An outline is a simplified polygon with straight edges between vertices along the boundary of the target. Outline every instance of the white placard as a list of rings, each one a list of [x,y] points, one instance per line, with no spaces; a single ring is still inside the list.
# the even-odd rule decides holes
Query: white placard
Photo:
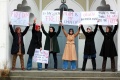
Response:
[[[63,15],[62,22],[64,25],[78,25],[79,24],[81,20],[81,16],[80,12],[73,12],[63,11]]]
[[[97,24],[102,25],[117,25],[118,13],[119,12],[113,11],[99,11],[98,17],[99,19],[99,23]]]
[[[49,24],[59,24],[60,20],[60,11],[54,11],[44,10],[46,11],[42,11],[42,23]]]
[[[11,24],[14,25],[19,25],[28,26],[29,24],[29,14],[30,16],[29,12],[25,12],[13,11],[11,14]]]
[[[33,58],[33,62],[46,63],[48,64],[49,55],[49,51],[45,50],[41,50],[40,52],[40,49],[35,49],[34,55]]]
[[[98,18],[98,11],[87,11],[85,12],[81,12],[81,24],[97,24]]]

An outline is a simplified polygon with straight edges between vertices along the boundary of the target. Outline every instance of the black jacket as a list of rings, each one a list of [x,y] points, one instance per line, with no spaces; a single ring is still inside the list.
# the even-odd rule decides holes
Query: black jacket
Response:
[[[94,30],[94,32],[89,32],[91,33],[85,32],[85,31],[82,25],[81,28],[83,32],[84,36],[85,34],[86,39],[85,40],[84,53],[85,54],[89,55],[96,54],[96,50],[95,45],[94,38],[97,31],[98,26],[97,24]]]
[[[11,54],[17,54],[19,51],[19,43],[18,42],[19,38],[17,33],[13,30],[12,25],[9,25],[11,33],[13,37],[13,41],[11,50]],[[27,26],[25,30],[22,32],[21,33],[21,53],[24,54],[25,54],[25,50],[24,46],[23,37],[27,32],[29,28],[29,26]]]
[[[99,26],[100,30],[104,37],[104,39],[101,50],[100,55],[100,56],[107,57],[112,57],[117,56],[117,53],[116,48],[114,42],[113,38],[114,40],[114,36],[117,30],[118,26],[119,25],[115,25],[115,27],[113,31],[114,32],[104,32],[103,28],[101,27],[103,26]]]
[[[53,45],[53,51],[51,52],[57,53],[61,52],[60,51],[58,42],[57,37],[59,34],[61,30],[61,26],[59,26],[58,30],[54,36],[52,37]],[[50,38],[49,33],[47,33],[44,29],[43,25],[41,25],[42,30],[46,37],[44,49],[46,50],[50,50]]]
[[[35,55],[34,54],[35,49],[40,49],[42,46],[42,42],[41,44],[42,40],[42,32],[40,31],[36,31],[35,28],[35,24],[33,24],[32,33],[32,37],[28,50],[27,54],[29,54],[31,56]]]

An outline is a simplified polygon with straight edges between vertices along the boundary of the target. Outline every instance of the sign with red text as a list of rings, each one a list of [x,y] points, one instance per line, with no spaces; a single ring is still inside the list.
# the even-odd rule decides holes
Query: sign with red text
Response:
[[[25,12],[13,11],[11,14],[11,24],[14,25],[19,25],[28,26],[29,24],[29,14],[30,16],[29,12]]]
[[[40,49],[35,49],[34,55],[33,58],[33,62],[45,63],[48,64],[49,55],[49,51],[45,50],[41,50],[40,52]]]
[[[99,19],[99,23],[97,24],[102,25],[117,25],[118,13],[119,12],[113,11],[99,11],[98,17]]]
[[[79,24],[81,20],[81,16],[80,12],[73,12],[63,11],[63,15],[62,22],[64,25],[78,25]]]
[[[85,12],[81,12],[81,24],[97,24],[98,18],[98,12],[96,11],[87,11]]]
[[[51,11],[45,10],[47,11],[42,11],[42,23],[49,24],[59,24],[60,20],[60,11]]]

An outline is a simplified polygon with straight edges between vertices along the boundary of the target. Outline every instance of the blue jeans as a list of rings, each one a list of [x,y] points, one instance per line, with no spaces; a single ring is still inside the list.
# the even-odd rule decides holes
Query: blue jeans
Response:
[[[34,56],[29,56],[27,64],[27,70],[31,70],[32,66],[32,57]],[[41,70],[42,68],[42,63],[37,63],[38,67],[38,70]]]
[[[71,63],[71,68],[72,70],[76,69],[76,61],[70,61]],[[67,69],[68,67],[68,60],[64,60],[63,63],[63,69]]]

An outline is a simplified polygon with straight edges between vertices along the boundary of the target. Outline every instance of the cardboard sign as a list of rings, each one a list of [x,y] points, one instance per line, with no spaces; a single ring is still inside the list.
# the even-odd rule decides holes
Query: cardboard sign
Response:
[[[25,12],[13,11],[11,15],[11,24],[14,25],[19,25],[28,26],[29,24],[29,14],[30,16],[29,12]]]
[[[48,64],[49,55],[49,51],[45,50],[41,50],[40,52],[40,49],[35,49],[34,55],[33,58],[33,62],[46,63]]]
[[[118,13],[119,12],[113,11],[99,11],[98,17],[99,19],[99,23],[97,24],[102,25],[117,25]]]
[[[96,11],[88,11],[86,12],[81,12],[81,24],[97,24],[98,18],[98,12]]]
[[[81,16],[80,12],[73,12],[63,11],[63,15],[62,22],[64,25],[78,25],[79,24],[81,20]]]
[[[60,11],[42,11],[42,22],[46,24],[59,24],[60,20]]]

